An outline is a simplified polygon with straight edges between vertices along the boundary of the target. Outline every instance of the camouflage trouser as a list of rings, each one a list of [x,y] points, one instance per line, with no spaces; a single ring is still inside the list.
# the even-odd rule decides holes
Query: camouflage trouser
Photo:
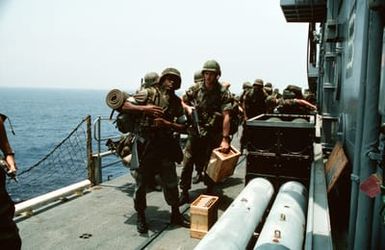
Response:
[[[173,206],[178,206],[178,197],[177,176],[175,163],[171,161],[163,154],[159,154],[159,150],[152,148],[141,158],[140,166],[133,175],[136,181],[136,186],[134,194],[134,205],[136,211],[144,211],[147,206],[146,199],[146,189],[147,185],[151,183],[155,174],[159,174],[161,180],[162,190],[163,190],[165,199],[168,205]]]
[[[189,136],[185,149],[184,155],[182,173],[181,172],[180,188],[183,190],[189,190],[191,187],[191,182],[194,164],[196,165],[196,170],[199,172],[204,172],[210,159],[211,154],[213,149],[217,148],[220,144],[221,138],[222,138],[221,133],[212,137],[206,136],[201,138],[192,136]]]

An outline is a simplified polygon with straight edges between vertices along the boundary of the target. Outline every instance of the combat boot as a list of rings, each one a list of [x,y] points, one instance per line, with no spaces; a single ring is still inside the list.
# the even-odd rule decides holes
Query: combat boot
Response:
[[[172,210],[170,219],[170,223],[174,225],[177,225],[188,228],[190,227],[190,221],[181,214],[179,210],[179,207],[172,207]]]
[[[137,215],[137,232],[141,234],[147,233],[148,231],[148,227],[146,222],[145,215],[144,211],[142,212],[138,212]]]
[[[209,195],[214,195],[214,185],[210,183],[211,184],[208,184],[206,189],[204,193],[204,194]]]
[[[190,199],[189,198],[189,194],[188,190],[183,190],[180,195],[179,200],[179,206],[181,206],[185,204],[189,203]]]
[[[197,184],[202,181],[203,181],[203,174],[202,172],[198,172],[194,178],[193,176],[193,184]]]

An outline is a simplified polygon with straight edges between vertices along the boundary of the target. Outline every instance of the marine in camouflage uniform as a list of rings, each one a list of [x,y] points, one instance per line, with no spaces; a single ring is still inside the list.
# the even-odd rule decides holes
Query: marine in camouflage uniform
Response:
[[[158,73],[154,72],[149,72],[144,75],[143,81],[141,86],[141,90],[147,88],[151,87],[155,85],[159,82],[159,77]],[[152,180],[149,180],[148,187],[149,190],[162,191],[162,189],[159,182],[159,176],[157,175],[152,177]]]
[[[250,91],[252,88],[252,84],[249,82],[244,82],[242,86],[243,91],[242,92],[240,96],[239,101],[241,103],[243,103],[245,97],[249,90]]]
[[[13,220],[15,209],[14,204],[12,200],[7,192],[6,187],[6,173],[0,168],[0,249],[8,249],[12,250],[21,248],[21,240],[19,235],[17,226]],[[4,159],[7,163],[8,167],[8,173],[16,174],[16,165],[13,152],[8,140],[4,126],[3,122],[4,122],[7,116],[0,114],[0,147],[1,151],[4,155]]]
[[[203,82],[203,77],[202,72],[203,71],[199,70],[195,72],[194,75],[194,83],[199,83]]]
[[[266,99],[268,95],[264,89],[263,80],[259,79],[256,79],[251,90],[246,93],[243,103],[244,117],[245,120],[249,119],[266,112]]]
[[[246,144],[246,131],[245,133],[246,128],[246,124],[245,120],[243,116],[245,114],[244,107],[243,103],[244,105],[245,96],[246,96],[248,92],[252,90],[253,86],[250,82],[244,82],[242,86],[243,91],[240,96],[239,101],[241,109],[243,122],[242,127],[243,125],[242,135],[240,139],[241,151],[242,154]]]
[[[272,91],[274,92],[266,98],[266,104],[267,108],[266,113],[273,113],[277,112],[276,107],[277,109],[278,101],[282,98],[282,94],[280,93],[278,88],[276,88]]]
[[[144,77],[144,81],[141,86],[141,89],[147,88],[153,86],[158,83],[159,79],[159,77],[158,73],[154,72],[148,72],[150,73],[146,73]]]
[[[181,162],[183,158],[183,154],[178,141],[173,136],[174,131],[181,131],[184,127],[183,122],[184,112],[180,98],[175,95],[175,90],[180,88],[181,80],[179,71],[173,68],[168,68],[163,71],[158,84],[144,89],[134,96],[134,102],[125,102],[123,106],[123,110],[134,112],[141,112],[144,116],[140,119],[137,133],[138,139],[138,150],[140,165],[133,175],[136,181],[136,186],[134,196],[134,203],[137,214],[137,230],[141,233],[146,233],[148,229],[145,218],[146,200],[146,187],[148,183],[155,174],[159,174],[162,184],[165,200],[172,207],[171,216],[171,223],[185,226],[189,225],[179,211],[177,177],[175,162]]]
[[[277,100],[279,100],[276,95],[272,94],[273,95],[269,95],[266,99],[266,113],[270,114],[274,112],[277,106],[278,105]]]
[[[273,94],[273,88],[272,83],[268,82],[266,84],[265,82],[264,88],[266,92],[269,96]]]
[[[277,108],[278,113],[287,114],[308,114],[314,111],[316,111],[316,106],[303,99],[295,97],[298,96],[303,96],[298,94],[296,94],[288,89],[285,89],[282,94],[282,98],[276,100]]]
[[[201,171],[201,167],[195,165],[196,167],[195,169],[197,173],[195,177],[193,179],[193,183],[196,184],[202,181],[203,181],[203,177]],[[197,84],[201,84],[203,81],[203,77],[202,70],[199,70],[194,73],[194,83]]]
[[[253,84],[251,89],[245,93],[242,104],[243,114],[244,123],[249,119],[261,114],[266,113],[267,109],[266,100],[268,95],[264,88],[263,79],[256,79]],[[247,146],[248,130],[246,126],[244,126],[240,143],[241,143],[241,153]]]
[[[282,96],[282,95],[279,90],[280,89],[276,88],[273,90],[273,95],[277,98],[281,98]]]
[[[185,153],[183,161],[183,167],[181,175],[180,187],[182,191],[180,198],[180,205],[189,202],[189,195],[188,191],[191,187],[191,180],[194,163],[199,170],[203,174],[208,163],[213,149],[220,147],[223,152],[229,152],[230,148],[230,143],[229,130],[230,132],[229,111],[231,108],[231,93],[217,81],[221,74],[220,65],[214,60],[205,61],[202,71],[204,79],[202,83],[196,84],[190,87],[182,98],[185,109],[190,116],[195,107],[199,118],[199,123],[201,130],[199,135],[195,129],[190,129],[185,149]],[[211,194],[214,183],[209,177],[205,175],[204,180],[207,187],[207,192]]]

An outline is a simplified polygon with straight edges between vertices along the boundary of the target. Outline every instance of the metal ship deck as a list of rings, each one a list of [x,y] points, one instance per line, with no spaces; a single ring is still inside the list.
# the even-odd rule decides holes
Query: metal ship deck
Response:
[[[177,227],[169,224],[170,209],[163,197],[163,193],[154,191],[147,194],[147,203],[148,207],[146,211],[147,221],[149,225],[149,233],[141,236],[136,230],[136,215],[132,198],[135,183],[132,175],[128,174],[85,190],[83,195],[71,198],[54,203],[34,212],[33,216],[16,218],[22,240],[22,249],[192,249],[198,244],[199,240],[190,238],[189,228]],[[215,191],[220,198],[218,218],[244,187],[245,165],[244,156],[240,156],[241,162],[237,167],[233,176],[218,184]],[[204,184],[200,183],[194,186],[190,193],[193,200],[206,190]],[[189,205],[185,205],[180,208],[189,217]],[[182,167],[177,167],[178,174]]]

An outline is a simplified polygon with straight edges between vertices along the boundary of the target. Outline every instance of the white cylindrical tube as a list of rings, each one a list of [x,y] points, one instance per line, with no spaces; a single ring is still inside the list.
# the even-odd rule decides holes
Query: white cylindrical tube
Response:
[[[241,249],[245,249],[258,224],[259,224],[270,201],[274,192],[274,189],[272,185],[268,180],[261,178],[254,178],[247,185],[231,204],[216,223],[209,231],[205,237],[198,244],[195,249]]]
[[[256,243],[254,249],[262,250],[263,249],[302,249],[303,245],[306,219],[307,199],[308,194],[306,189],[300,182],[290,181],[281,186],[279,191]]]

